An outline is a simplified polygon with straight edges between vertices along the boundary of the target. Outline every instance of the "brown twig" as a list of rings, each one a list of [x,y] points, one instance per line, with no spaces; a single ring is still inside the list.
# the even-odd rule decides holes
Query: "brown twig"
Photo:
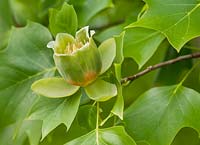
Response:
[[[200,52],[196,52],[198,53],[193,53],[188,55],[184,55],[176,58],[174,59],[169,60],[161,63],[156,64],[152,66],[147,67],[146,69],[134,75],[126,77],[121,80],[121,84],[123,84],[130,81],[133,81],[138,78],[154,70],[168,65],[173,64],[177,62],[189,59],[198,58],[200,58]]]

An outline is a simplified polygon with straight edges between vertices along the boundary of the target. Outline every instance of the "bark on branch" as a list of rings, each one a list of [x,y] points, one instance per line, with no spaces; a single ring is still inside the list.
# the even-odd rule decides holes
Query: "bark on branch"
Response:
[[[123,84],[127,82],[131,81],[131,82],[144,75],[152,71],[165,66],[176,63],[177,62],[189,59],[198,58],[200,58],[200,52],[196,52],[198,53],[193,53],[188,55],[184,55],[176,58],[174,59],[169,60],[164,62],[153,65],[148,67],[142,71],[134,75],[126,77],[121,80],[122,85]]]

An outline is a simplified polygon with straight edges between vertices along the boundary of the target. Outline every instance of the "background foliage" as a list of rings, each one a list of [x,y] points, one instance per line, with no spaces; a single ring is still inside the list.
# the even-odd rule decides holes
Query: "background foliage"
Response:
[[[199,51],[200,45],[199,41],[200,31],[200,4],[198,0],[147,0],[145,1],[137,0],[21,0],[0,0],[0,145],[65,145],[78,144],[83,141],[86,145],[95,144],[96,108],[82,89],[71,98],[51,99],[37,95],[30,90],[31,86],[34,81],[43,78],[58,76],[52,57],[53,53],[52,50],[46,48],[47,43],[55,38],[55,35],[60,32],[66,32],[74,35],[78,28],[88,25],[97,32],[94,36],[95,42],[98,44],[109,38],[114,36],[117,43],[117,55],[112,67],[101,77],[110,82],[116,82],[118,91],[117,96],[100,104],[101,112],[100,120],[110,117],[107,122],[103,125],[99,131],[100,144],[135,145],[200,145],[199,135],[200,129],[200,82],[199,67],[197,60],[185,60],[150,73],[126,85],[120,85],[120,79],[134,74],[148,66],[186,54]],[[116,80],[112,77],[115,71],[119,74],[115,74]]]

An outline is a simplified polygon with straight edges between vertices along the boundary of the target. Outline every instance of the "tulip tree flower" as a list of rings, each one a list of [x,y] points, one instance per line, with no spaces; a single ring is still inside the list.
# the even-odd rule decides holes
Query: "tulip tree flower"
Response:
[[[52,48],[54,52],[53,59],[54,57],[55,64],[58,71],[62,77],[47,78],[39,80],[33,83],[32,88],[33,91],[41,95],[48,97],[55,98],[71,96],[78,91],[80,87],[84,88],[88,96],[92,99],[98,101],[105,101],[117,95],[117,89],[115,85],[100,79],[97,77],[110,68],[116,55],[116,45],[114,37],[106,40],[97,47],[92,37],[95,31],[90,31],[89,35],[89,27],[87,26],[78,31],[74,38],[72,35],[65,33],[57,33],[55,41],[48,42],[47,47]]]

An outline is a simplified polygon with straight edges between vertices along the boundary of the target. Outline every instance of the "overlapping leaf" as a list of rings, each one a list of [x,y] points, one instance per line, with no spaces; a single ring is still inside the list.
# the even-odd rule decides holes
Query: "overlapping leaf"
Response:
[[[6,0],[1,0],[0,3],[0,11],[1,9],[0,16],[0,50],[6,47],[9,36],[9,32],[11,28],[12,23],[11,10],[10,12],[9,2]]]
[[[95,130],[94,130],[87,134],[69,142],[64,145],[76,145],[80,144],[84,145],[136,145],[136,144],[132,138],[126,133],[123,127],[120,126],[116,127],[118,126],[110,128],[103,129],[99,129],[98,134],[99,132],[99,136],[96,140],[96,134]],[[97,144],[97,139],[99,143],[100,144]]]
[[[106,9],[96,15],[90,20],[90,24],[91,26],[100,30],[98,34],[96,35],[95,36],[96,39],[101,42],[113,36],[114,35],[119,35],[124,29],[124,27],[133,22],[137,20],[138,15],[142,8],[144,4],[144,2],[140,0],[131,0],[133,1],[127,0],[116,0],[114,1],[113,2],[113,7]]]
[[[21,119],[25,118],[27,113],[36,99],[35,95],[32,92],[30,88],[31,84],[36,80],[43,77],[54,76],[55,68],[53,64],[51,50],[47,49],[46,44],[51,40],[51,36],[46,28],[38,24],[33,23],[29,23],[25,28],[17,28],[13,29],[9,43],[9,44],[5,51],[0,53],[0,108],[1,112],[0,125],[9,124]]]
[[[199,125],[200,117],[200,94],[197,92],[191,89],[177,85],[174,86],[170,86],[154,88],[150,90],[145,93],[132,105],[126,110],[124,120],[129,133],[133,136],[136,141],[146,141],[153,145],[170,145],[176,135],[181,128],[186,127],[191,127],[200,132],[200,123]]]
[[[83,105],[85,106],[81,106],[78,112],[77,117],[78,122],[81,127],[86,129],[90,131],[94,129],[95,129],[96,125],[96,115],[97,109],[96,111],[96,106],[88,105]]]
[[[12,124],[9,125],[5,127],[0,129],[0,144],[3,145],[22,145],[27,139],[28,136],[30,145],[38,145],[38,144],[40,140],[41,135],[41,131],[42,121],[34,120],[35,121],[29,120],[23,120],[25,121],[21,122],[22,125],[20,127],[16,129],[16,127],[19,122]]]
[[[124,31],[123,33],[119,34],[121,35],[115,36],[116,46],[116,56],[114,61],[115,75],[116,79],[117,93],[117,98],[115,103],[111,111],[112,113],[116,115],[122,120],[123,120],[124,103],[124,99],[122,94],[122,90],[121,79],[122,79],[121,74],[121,66],[124,59],[123,51],[123,47]]]
[[[129,27],[144,27],[160,31],[161,32],[166,36],[171,44],[175,47],[177,51],[180,51],[181,47],[187,42],[193,38],[200,36],[200,28],[199,30],[200,21],[199,16],[200,18],[200,5],[199,1],[195,0],[164,0],[166,1],[160,0],[146,0],[146,4],[147,3],[149,8],[148,9],[146,13],[137,22],[130,25]]]
[[[125,57],[130,57],[134,59],[136,61],[140,68],[150,59],[157,49],[165,37],[159,32],[154,30],[143,28],[127,28],[126,31],[124,41],[124,53]]]
[[[62,123],[63,123],[66,125],[67,129],[69,129],[75,117],[79,107],[80,101],[80,96],[81,96],[80,92],[78,92],[72,96],[68,97],[64,99],[51,99],[42,97],[42,98],[38,100],[38,101],[34,107],[33,107],[31,115],[30,114],[29,119],[34,120],[41,120],[43,121],[42,130],[42,139],[43,139],[54,129]]]

